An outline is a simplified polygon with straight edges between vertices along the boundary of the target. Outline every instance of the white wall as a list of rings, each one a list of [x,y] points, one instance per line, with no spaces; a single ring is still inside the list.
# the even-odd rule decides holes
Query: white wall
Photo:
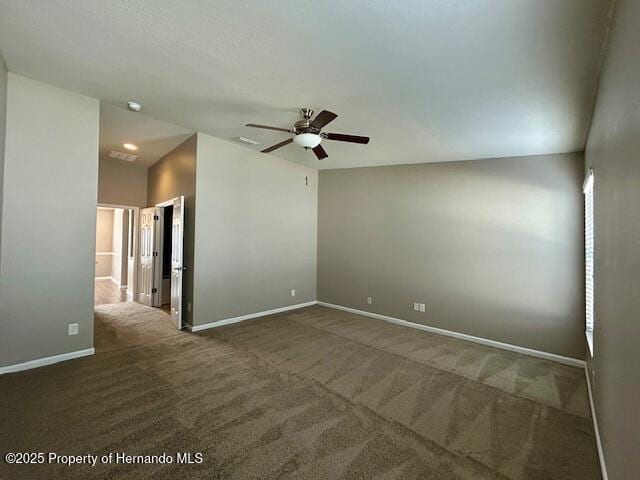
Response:
[[[0,366],[15,364],[34,359],[91,348],[93,344],[93,288],[98,158],[99,104],[96,100],[9,73],[8,78],[7,119],[2,228],[2,258],[0,274]],[[67,336],[67,323],[79,323],[79,335]]]
[[[317,171],[273,156],[256,152],[198,132],[197,141],[195,248],[193,324],[198,325],[243,315],[315,300],[316,290],[317,196]],[[296,289],[296,296],[291,298],[290,289]]]

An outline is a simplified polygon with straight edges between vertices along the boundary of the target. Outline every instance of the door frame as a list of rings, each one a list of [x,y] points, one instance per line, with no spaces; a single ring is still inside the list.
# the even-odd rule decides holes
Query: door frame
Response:
[[[98,202],[96,207],[115,208],[127,210],[133,210],[134,219],[133,226],[133,243],[134,241],[133,250],[134,260],[133,275],[134,277],[133,282],[133,297],[131,301],[137,302],[139,290],[138,286],[139,262],[139,215],[140,207],[136,206],[119,204],[115,204]],[[127,284],[132,280],[128,279]],[[95,270],[94,275],[95,277]]]
[[[158,255],[161,266],[164,256],[164,228],[166,228],[166,225],[164,225],[164,210],[161,220],[161,224],[162,234],[160,235]],[[183,195],[178,195],[162,202],[156,203],[153,207],[164,208],[169,206],[173,206],[175,199],[176,199]],[[157,281],[159,277],[157,289],[157,294],[159,299],[160,307],[162,306],[162,298],[163,292],[162,279],[162,275],[160,272],[160,276],[155,278]]]
[[[173,203],[176,198],[181,197],[179,196],[175,196],[177,197],[172,197],[172,198],[166,201],[161,202],[154,205],[156,207],[162,207],[173,206]]]

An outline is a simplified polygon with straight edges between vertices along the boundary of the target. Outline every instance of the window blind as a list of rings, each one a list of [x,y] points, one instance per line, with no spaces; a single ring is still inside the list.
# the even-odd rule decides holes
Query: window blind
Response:
[[[592,339],[594,324],[594,220],[593,216],[594,202],[594,177],[593,170],[590,170],[586,178],[583,186],[584,198],[584,213],[585,217],[584,221],[585,229],[585,287],[586,309],[585,329],[591,350],[593,351],[593,337]]]

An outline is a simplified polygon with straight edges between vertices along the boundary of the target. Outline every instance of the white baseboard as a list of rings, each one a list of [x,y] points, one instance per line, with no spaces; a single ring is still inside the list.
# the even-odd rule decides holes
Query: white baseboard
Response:
[[[573,358],[514,345],[492,340],[429,326],[415,323],[401,319],[334,304],[318,301],[317,304],[323,306],[361,315],[428,332],[452,337],[518,353],[524,354],[576,367],[584,368],[585,361]]]
[[[64,361],[91,355],[95,354],[95,349],[92,348],[82,350],[46,357],[41,358],[17,364],[0,367],[0,374],[12,373],[27,370],[44,366]]]
[[[245,315],[221,320],[201,325],[197,325],[193,326],[186,324],[187,329],[191,332],[196,332],[207,329],[214,328],[239,322],[252,319],[270,315],[284,312],[298,309],[314,305],[318,302],[315,301],[314,301],[293,305],[255,313]]]
[[[599,458],[602,476],[602,480],[608,480],[608,477],[600,435],[597,421],[590,376],[589,373],[587,364],[586,363],[584,368],[588,390],[588,393],[592,418],[593,427],[596,440],[596,444]]]
[[[113,278],[110,276],[97,276],[93,279],[98,280],[110,280]]]

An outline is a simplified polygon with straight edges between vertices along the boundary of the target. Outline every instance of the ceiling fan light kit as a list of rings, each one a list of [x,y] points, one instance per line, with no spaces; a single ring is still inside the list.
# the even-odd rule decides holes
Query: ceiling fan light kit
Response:
[[[325,133],[320,130],[338,116],[334,113],[326,110],[321,111],[312,121],[313,110],[308,108],[304,108],[299,111],[303,119],[295,122],[291,129],[255,124],[247,124],[248,127],[258,128],[285,132],[293,134],[293,137],[277,144],[262,150],[263,153],[268,153],[291,143],[295,143],[300,146],[308,150],[311,149],[319,160],[326,158],[329,156],[320,144],[323,139],[354,143],[367,144],[369,141],[369,137],[332,133]]]
[[[319,135],[312,133],[301,133],[294,136],[293,139],[294,143],[306,149],[313,149],[321,143],[322,137]]]

